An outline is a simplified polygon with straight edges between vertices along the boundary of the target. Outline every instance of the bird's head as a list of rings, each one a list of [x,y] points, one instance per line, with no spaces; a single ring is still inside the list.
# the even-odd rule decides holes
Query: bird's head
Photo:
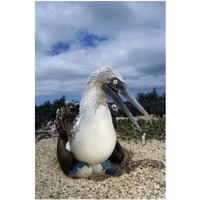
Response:
[[[118,72],[113,69],[109,67],[104,67],[99,69],[99,71],[101,71],[99,78],[99,80],[101,83],[102,88],[105,93],[107,99],[112,101],[116,104],[121,108],[136,127],[140,130],[141,130],[138,124],[127,107],[118,94],[120,94],[124,96],[127,100],[143,114],[146,116],[149,121],[151,121],[151,119],[149,115],[136,99],[131,93],[124,81],[122,77]]]

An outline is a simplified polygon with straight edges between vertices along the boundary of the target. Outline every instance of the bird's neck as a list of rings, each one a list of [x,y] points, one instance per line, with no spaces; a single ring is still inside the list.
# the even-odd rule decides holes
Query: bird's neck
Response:
[[[94,117],[95,114],[97,109],[100,105],[105,105],[106,103],[106,99],[105,94],[102,89],[98,86],[92,85],[94,86],[89,88],[88,90],[87,86],[84,90],[80,104],[80,111],[79,115],[81,119],[85,119],[89,120]]]

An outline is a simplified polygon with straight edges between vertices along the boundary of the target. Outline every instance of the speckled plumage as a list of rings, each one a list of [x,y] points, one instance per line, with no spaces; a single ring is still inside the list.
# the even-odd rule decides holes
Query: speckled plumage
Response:
[[[76,160],[94,165],[102,163],[110,157],[112,161],[120,163],[123,159],[124,155],[123,149],[117,141],[115,130],[113,124],[113,120],[108,106],[106,102],[106,97],[105,93],[102,89],[102,84],[109,81],[113,76],[124,81],[120,74],[114,70],[108,67],[104,67],[95,71],[88,79],[83,91],[80,107],[74,102],[68,102],[66,106],[57,111],[57,116],[55,122],[59,135],[58,141],[57,154],[58,160],[63,171],[66,173],[67,170],[71,168],[73,162]],[[66,143],[69,142],[70,152],[66,148]],[[69,157],[70,162],[67,162],[65,158]],[[67,167],[62,165],[68,165]],[[65,143],[65,150],[64,148]]]

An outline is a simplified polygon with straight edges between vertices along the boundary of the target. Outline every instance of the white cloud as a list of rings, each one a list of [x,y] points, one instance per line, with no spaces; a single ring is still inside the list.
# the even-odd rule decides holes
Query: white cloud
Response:
[[[132,89],[151,89],[154,87],[160,87],[164,88],[165,78],[165,10],[164,3],[158,2],[36,2],[36,95],[42,95],[55,94],[58,92],[77,92],[81,93],[83,86],[88,76],[96,69],[103,66],[108,65],[119,71]],[[108,41],[98,42],[97,47],[82,47],[77,38],[77,32],[81,30],[85,31],[91,34],[108,37]],[[69,51],[63,52],[57,55],[52,56],[47,54],[53,44],[60,41],[68,43],[70,47]]]

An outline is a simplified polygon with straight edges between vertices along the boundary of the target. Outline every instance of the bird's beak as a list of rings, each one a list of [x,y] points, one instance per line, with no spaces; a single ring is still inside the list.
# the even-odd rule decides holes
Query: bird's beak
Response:
[[[111,100],[117,104],[118,106],[122,108],[122,109],[126,114],[135,126],[141,131],[141,130],[138,124],[127,107],[121,99],[118,94],[118,93],[121,94],[138,109],[141,113],[145,115],[150,122],[151,120],[151,119],[149,115],[136,99],[136,98],[132,96],[128,88],[125,83],[119,80],[118,80],[117,84],[113,84],[111,80],[110,83],[104,83],[103,85],[103,89],[106,94],[107,99]]]

